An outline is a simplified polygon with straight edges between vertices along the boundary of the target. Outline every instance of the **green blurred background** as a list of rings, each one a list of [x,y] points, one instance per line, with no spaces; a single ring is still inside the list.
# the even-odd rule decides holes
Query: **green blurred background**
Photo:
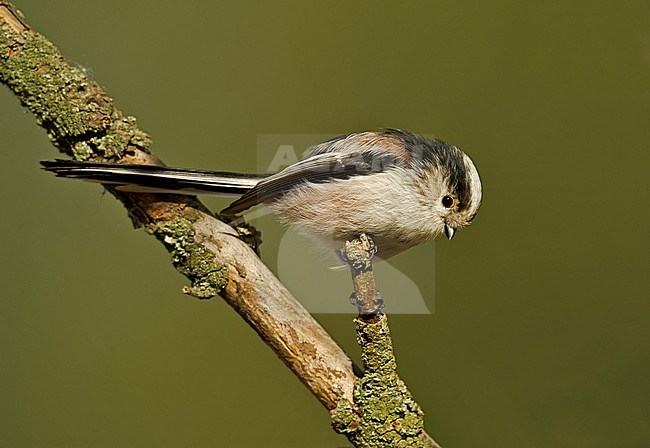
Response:
[[[426,412],[426,429],[447,447],[650,447],[650,355],[648,283],[648,143],[650,139],[650,5],[649,1],[469,2],[139,1],[16,1],[32,26],[52,40],[69,59],[92,70],[97,81],[154,137],[156,153],[170,165],[254,172],[258,163],[258,134],[336,134],[392,126],[438,136],[464,148],[475,160],[484,181],[484,204],[474,224],[450,242],[440,241],[435,246],[435,284],[431,280],[433,243],[406,253],[392,263],[436,301],[433,315],[393,315],[391,321],[401,374]],[[348,442],[330,430],[328,414],[246,324],[222,300],[200,301],[181,295],[184,278],[174,271],[162,246],[141,231],[133,231],[122,207],[98,186],[58,180],[39,170],[38,161],[58,156],[46,136],[5,87],[1,87],[0,104],[2,218],[0,222],[0,447],[344,447]],[[350,313],[316,317],[356,360],[358,356]],[[282,228],[267,216],[257,221],[264,234],[263,257],[273,269]],[[224,201],[207,202],[217,209]]]

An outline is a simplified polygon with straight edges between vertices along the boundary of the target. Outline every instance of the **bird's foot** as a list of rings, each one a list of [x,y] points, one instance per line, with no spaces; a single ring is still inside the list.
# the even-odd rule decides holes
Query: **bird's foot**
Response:
[[[338,251],[339,257],[342,261],[351,266],[352,269],[359,270],[367,269],[371,264],[371,262],[378,250],[377,246],[369,235],[363,233],[354,239],[354,240],[346,242],[344,247]]]

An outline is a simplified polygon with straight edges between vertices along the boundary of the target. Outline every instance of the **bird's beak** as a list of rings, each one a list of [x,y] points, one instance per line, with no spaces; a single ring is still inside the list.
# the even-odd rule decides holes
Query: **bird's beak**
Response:
[[[449,240],[450,240],[454,237],[456,230],[456,229],[452,227],[447,224],[445,224],[444,229],[445,234],[448,239]]]

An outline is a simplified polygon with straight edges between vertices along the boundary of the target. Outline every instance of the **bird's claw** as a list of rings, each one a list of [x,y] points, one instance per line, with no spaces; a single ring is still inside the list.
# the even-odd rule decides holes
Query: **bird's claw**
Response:
[[[344,247],[338,251],[339,258],[344,262],[356,270],[361,270],[368,269],[372,260],[378,251],[378,247],[370,236],[362,233],[353,240],[353,242],[346,242]]]

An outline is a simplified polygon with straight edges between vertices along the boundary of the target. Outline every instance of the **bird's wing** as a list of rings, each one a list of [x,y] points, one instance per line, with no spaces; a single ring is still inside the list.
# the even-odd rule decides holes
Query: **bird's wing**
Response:
[[[384,172],[389,167],[404,165],[405,161],[398,153],[387,151],[382,142],[378,140],[373,143],[365,141],[365,134],[354,134],[329,141],[308,150],[307,154],[311,156],[263,180],[221,212],[230,215],[237,214],[253,206],[278,197],[285,193],[297,185],[305,183],[320,183],[338,179],[346,179],[355,176]],[[356,141],[352,140],[356,136]]]

